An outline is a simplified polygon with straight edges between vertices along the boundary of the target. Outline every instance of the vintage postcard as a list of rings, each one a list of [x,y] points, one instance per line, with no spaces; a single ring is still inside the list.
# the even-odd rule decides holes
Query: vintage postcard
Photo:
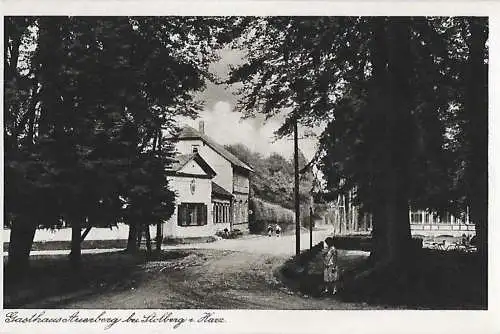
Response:
[[[495,210],[494,135],[499,23],[496,14],[500,6],[492,3],[371,2],[361,3],[281,1],[187,2],[4,2],[3,16],[3,268],[2,333],[79,332],[348,333],[495,333],[500,327],[493,314],[497,308]]]

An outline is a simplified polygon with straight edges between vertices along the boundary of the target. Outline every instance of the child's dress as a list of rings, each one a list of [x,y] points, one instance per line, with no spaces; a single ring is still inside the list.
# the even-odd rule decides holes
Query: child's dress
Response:
[[[338,257],[337,248],[336,250],[333,246],[328,249],[328,250],[325,256],[324,261],[325,266],[324,271],[324,282],[327,283],[333,283],[337,281],[338,281],[338,268],[337,261]]]

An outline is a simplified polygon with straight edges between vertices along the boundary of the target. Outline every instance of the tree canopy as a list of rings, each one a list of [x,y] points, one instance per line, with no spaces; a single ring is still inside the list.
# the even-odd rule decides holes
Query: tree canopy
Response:
[[[263,112],[268,118],[284,112],[287,117],[278,133],[285,135],[291,132],[296,121],[308,126],[322,122],[329,123],[321,139],[321,150],[317,156],[318,164],[326,176],[330,190],[343,191],[356,188],[356,200],[373,214],[376,249],[371,255],[387,263],[395,261],[407,252],[410,238],[408,215],[409,205],[430,209],[464,211],[468,205],[472,211],[486,213],[486,166],[487,106],[486,102],[487,22],[484,18],[402,17],[263,17],[244,21],[246,33],[237,45],[247,51],[246,63],[233,69],[229,83],[242,83],[240,109],[248,116]],[[482,235],[486,222],[485,216],[473,215],[478,235]],[[472,185],[472,175],[481,179],[480,185]],[[472,135],[470,124],[476,124]],[[471,101],[476,101],[473,113]],[[475,154],[468,150],[474,146]]]
[[[259,198],[272,203],[278,204],[286,208],[294,209],[294,202],[293,192],[294,172],[293,161],[284,157],[276,152],[266,157],[257,152],[252,152],[249,148],[242,144],[234,144],[225,146],[229,151],[252,167],[254,171],[251,176],[250,191],[250,196]],[[312,173],[309,169],[301,175],[300,182],[300,204],[306,206],[307,212],[311,203],[312,193],[313,177]],[[299,165],[302,170],[308,162],[302,152],[299,152]]]
[[[216,58],[215,51],[228,36],[225,27],[230,19],[218,18],[182,17],[7,17],[5,21],[5,109],[6,121],[5,134],[6,223],[13,228],[8,260],[16,262],[16,249],[26,261],[35,227],[58,227],[63,222],[74,227],[73,239],[79,241],[80,228],[86,226],[108,226],[120,221],[132,224],[152,224],[168,217],[173,211],[174,194],[169,190],[164,170],[173,152],[172,143],[161,136],[162,130],[176,131],[174,116],[179,115],[195,116],[201,105],[192,98],[194,91],[202,89],[206,81],[212,79],[207,67]],[[19,238],[29,238],[22,247],[17,247]],[[23,227],[29,231],[15,232]]]

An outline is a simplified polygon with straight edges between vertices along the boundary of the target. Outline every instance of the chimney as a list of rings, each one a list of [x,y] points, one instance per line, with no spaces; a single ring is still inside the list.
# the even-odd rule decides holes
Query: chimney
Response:
[[[204,121],[199,121],[199,131],[201,134],[205,134],[204,127]]]

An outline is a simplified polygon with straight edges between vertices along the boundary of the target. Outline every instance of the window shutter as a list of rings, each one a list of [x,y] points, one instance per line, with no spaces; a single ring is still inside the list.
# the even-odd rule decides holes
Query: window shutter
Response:
[[[182,205],[182,226],[186,226],[189,225],[189,205],[185,203],[183,204]]]
[[[202,204],[202,224],[205,225],[207,224],[207,206],[204,204]]]
[[[196,206],[196,216],[197,220],[196,222],[198,226],[201,225],[202,225],[202,213],[201,206],[202,205],[198,204]]]
[[[182,226],[183,217],[184,213],[184,207],[181,203],[179,206],[178,204],[178,210],[177,214],[178,222],[177,221],[178,226]]]

